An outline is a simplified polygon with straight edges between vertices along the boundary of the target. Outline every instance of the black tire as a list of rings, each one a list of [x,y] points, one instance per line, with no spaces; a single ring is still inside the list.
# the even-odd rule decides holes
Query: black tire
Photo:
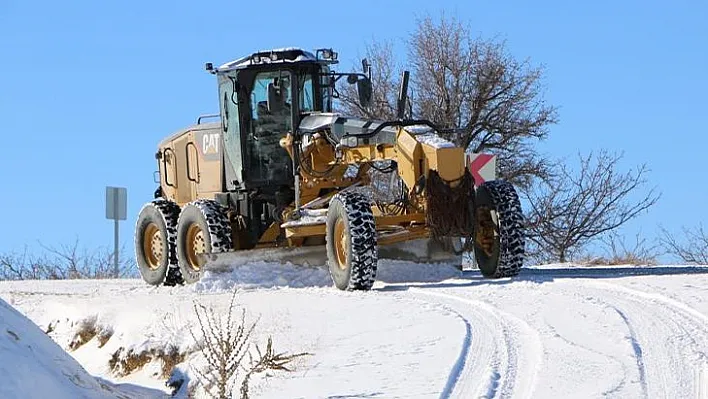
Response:
[[[175,278],[179,279],[179,272],[177,268],[177,261],[175,250],[177,221],[180,213],[180,207],[173,202],[163,199],[156,199],[151,202],[145,204],[139,213],[136,223],[135,234],[135,248],[136,262],[143,280],[152,285],[158,285],[162,284],[173,285]]]
[[[176,240],[176,252],[179,269],[185,283],[193,283],[199,280],[203,273],[203,260],[200,260],[197,254],[202,250],[208,253],[216,253],[227,252],[232,248],[231,227],[224,208],[216,200],[200,199],[183,206],[177,225]],[[195,240],[200,242],[200,249],[195,244]]]
[[[326,229],[326,246],[330,275],[336,287],[342,290],[371,290],[376,277],[378,256],[377,239],[374,218],[368,198],[363,195],[352,192],[339,192],[330,201],[327,214]],[[338,248],[343,251],[338,256]]]
[[[494,241],[492,255],[488,255],[475,241],[474,252],[476,261],[483,276],[490,278],[512,277],[518,275],[523,264],[523,259],[525,251],[525,238],[523,228],[523,215],[519,198],[513,186],[507,182],[500,179],[483,183],[476,191],[475,204],[477,208],[484,207],[496,211],[498,223],[495,227],[497,233]]]

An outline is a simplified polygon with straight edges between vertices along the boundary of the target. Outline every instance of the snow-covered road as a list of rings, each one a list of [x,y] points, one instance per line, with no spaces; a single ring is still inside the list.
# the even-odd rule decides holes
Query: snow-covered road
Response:
[[[401,262],[382,262],[377,283],[371,292],[342,292],[332,288],[326,270],[257,263],[246,265],[227,275],[212,275],[192,287],[152,288],[137,280],[111,281],[0,282],[0,296],[44,329],[63,347],[67,349],[79,325],[91,322],[98,331],[109,331],[110,338],[100,346],[97,337],[70,353],[92,374],[113,382],[147,387],[152,398],[156,388],[168,392],[156,361],[122,378],[110,373],[109,360],[120,348],[137,350],[173,346],[185,351],[193,344],[189,329],[196,327],[192,306],[194,301],[226,310],[232,289],[238,286],[237,302],[247,310],[250,321],[260,317],[254,338],[259,344],[272,334],[277,351],[312,353],[298,361],[294,371],[254,380],[253,397],[278,398],[472,398],[485,397],[544,398],[553,397],[682,398],[705,397],[708,387],[708,267],[575,267],[561,265],[527,268],[515,279],[486,280],[474,272],[463,274],[445,265],[418,265]],[[199,364],[195,354],[185,362]]]

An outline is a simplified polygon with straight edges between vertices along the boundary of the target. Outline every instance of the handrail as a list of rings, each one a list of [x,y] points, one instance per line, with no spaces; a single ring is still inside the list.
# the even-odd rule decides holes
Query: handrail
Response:
[[[220,117],[220,114],[207,114],[203,115],[200,115],[197,120],[197,124],[200,124],[202,119],[213,118],[214,118]]]
[[[193,142],[192,143],[191,141],[186,144],[185,148],[186,154],[186,164],[187,172],[186,170],[188,180],[192,181],[196,183],[199,183],[199,167],[198,154],[198,150],[196,146]],[[190,164],[190,156],[189,149],[190,145],[194,148],[197,153],[197,163],[196,161],[197,169],[197,179],[193,178],[190,174],[191,169]]]
[[[393,121],[388,121],[382,123],[370,132],[359,134],[353,134],[347,133],[342,137],[348,137],[352,136],[354,137],[367,139],[373,137],[382,131],[384,128],[396,126],[401,127],[416,125],[425,125],[437,131],[439,130],[437,126],[431,122],[427,120],[397,120]]]
[[[167,154],[168,152],[172,152],[176,163],[176,156],[174,151],[170,148],[166,148],[163,152],[163,168],[165,172],[165,181],[166,185],[171,187],[175,187],[175,185],[169,182],[168,178],[167,159]],[[176,171],[176,164],[175,166],[175,173]]]

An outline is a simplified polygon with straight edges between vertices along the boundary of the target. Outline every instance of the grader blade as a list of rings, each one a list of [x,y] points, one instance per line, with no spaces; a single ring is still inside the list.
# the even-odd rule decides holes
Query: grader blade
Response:
[[[201,270],[225,272],[237,267],[256,262],[276,263],[310,267],[327,267],[327,255],[325,246],[265,248],[257,249],[233,251],[218,253],[200,254],[200,259],[205,263]],[[425,238],[415,240],[382,245],[378,249],[380,259],[398,260],[419,263],[448,263],[460,267],[463,256],[450,250],[450,246],[431,239]]]
[[[200,257],[205,264],[202,269],[206,271],[227,271],[239,266],[256,262],[264,262],[288,264],[312,267],[325,267],[327,260],[326,249],[322,246],[303,247],[261,248],[257,249],[233,251],[217,253],[201,254]]]

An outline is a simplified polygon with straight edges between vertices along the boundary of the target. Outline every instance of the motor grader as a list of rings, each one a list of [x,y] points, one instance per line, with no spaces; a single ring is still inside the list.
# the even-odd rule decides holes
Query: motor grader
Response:
[[[398,100],[398,118],[388,121],[362,120],[333,112],[333,103],[338,97],[338,81],[344,77],[364,109],[372,105],[371,65],[363,59],[363,72],[339,73],[332,69],[338,58],[333,49],[318,49],[314,53],[296,48],[260,51],[217,67],[207,62],[206,70],[217,77],[220,114],[200,117],[195,124],[161,141],[156,156],[160,181],[153,200],[143,206],[137,218],[135,234],[136,258],[142,277],[148,284],[169,285],[198,282],[205,270],[232,265],[240,259],[255,260],[276,258],[296,263],[299,258],[327,263],[334,285],[341,290],[369,290],[376,279],[378,258],[397,258],[430,262],[440,260],[460,262],[462,253],[473,253],[477,267],[486,278],[515,277],[522,264],[524,252],[521,205],[513,186],[503,180],[475,181],[468,167],[465,150],[440,137],[442,130],[428,120],[413,120],[405,118],[408,72],[404,73]],[[389,185],[381,186],[381,176],[388,176]]]

